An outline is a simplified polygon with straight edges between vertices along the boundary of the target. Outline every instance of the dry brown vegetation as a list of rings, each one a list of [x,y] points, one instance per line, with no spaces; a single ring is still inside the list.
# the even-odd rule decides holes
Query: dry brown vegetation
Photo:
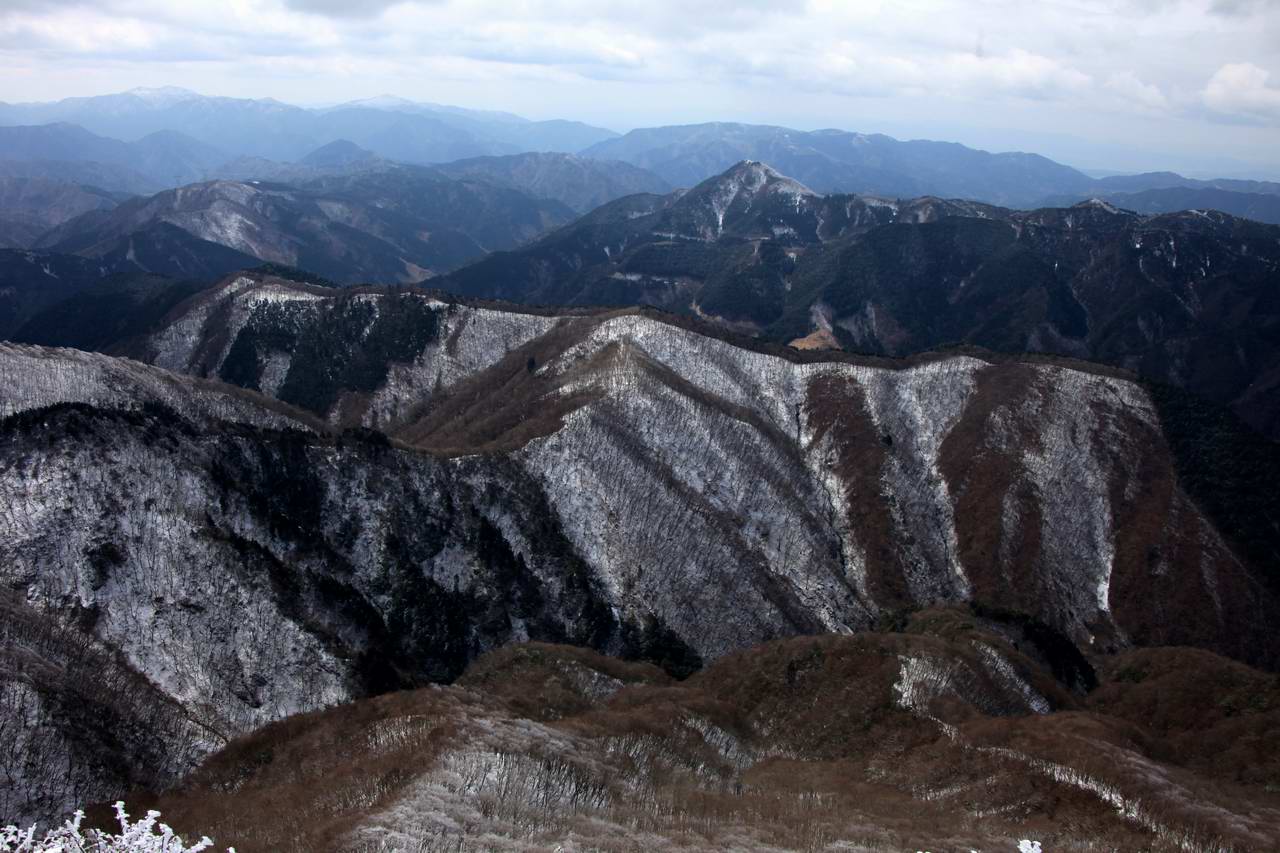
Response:
[[[242,851],[397,850],[1013,850],[1019,837],[1039,838],[1048,850],[1260,850],[1280,833],[1277,755],[1256,746],[1275,730],[1278,689],[1274,678],[1199,650],[1150,649],[1105,661],[1103,685],[1087,698],[1073,693],[965,609],[924,611],[901,633],[793,638],[730,655],[680,683],[651,665],[622,662],[582,649],[536,644],[507,647],[478,660],[454,686],[396,693],[282,721],[237,741],[211,758],[176,793],[129,798],[133,808],[156,805],[181,830],[207,834]],[[1035,694],[1059,711],[1034,715],[1022,701]],[[1196,684],[1212,686],[1218,711],[1206,713]],[[994,651],[1009,670],[984,665]]]
[[[600,367],[593,363],[577,367],[568,373],[550,378],[537,370],[575,343],[594,323],[590,319],[563,320],[554,330],[509,353],[494,365],[457,383],[442,397],[411,413],[403,426],[388,430],[393,437],[407,444],[442,455],[513,450],[559,429],[563,417],[590,401],[591,392],[556,393],[576,377]]]

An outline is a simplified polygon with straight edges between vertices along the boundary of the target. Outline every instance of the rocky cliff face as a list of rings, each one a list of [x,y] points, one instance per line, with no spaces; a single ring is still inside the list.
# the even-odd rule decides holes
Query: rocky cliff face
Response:
[[[529,315],[406,293],[336,291],[248,275],[185,302],[138,353],[159,366],[72,351],[7,345],[0,349],[0,573],[28,617],[49,633],[69,630],[173,707],[176,765],[274,718],[389,689],[454,678],[479,653],[517,639],[573,642],[682,671],[776,636],[863,629],[932,603],[966,601],[1033,616],[1085,651],[1104,652],[1138,644],[1193,644],[1273,667],[1278,653],[1270,627],[1279,607],[1258,566],[1235,551],[1183,490],[1152,397],[1132,380],[1058,363],[932,356],[909,362],[853,360],[738,345],[642,312]],[[16,715],[51,733],[38,763],[10,757],[8,814],[47,814],[91,788],[88,770],[52,784],[39,766],[84,766],[84,747],[27,671],[14,664],[4,670]],[[124,764],[147,766],[135,740],[102,747]],[[149,784],[163,784],[173,769],[156,769]]]

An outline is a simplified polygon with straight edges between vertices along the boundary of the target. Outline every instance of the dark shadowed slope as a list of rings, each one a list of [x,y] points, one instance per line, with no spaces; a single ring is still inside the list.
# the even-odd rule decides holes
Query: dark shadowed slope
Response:
[[[66,181],[34,177],[7,177],[0,175],[0,248],[22,248],[28,246],[52,227],[91,210],[109,210],[122,200],[121,196],[107,191]]]

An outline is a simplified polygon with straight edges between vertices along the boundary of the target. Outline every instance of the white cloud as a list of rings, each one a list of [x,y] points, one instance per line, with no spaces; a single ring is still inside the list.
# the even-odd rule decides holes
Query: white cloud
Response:
[[[285,0],[285,6],[301,12],[340,18],[376,18],[389,8],[406,1],[404,0]]]
[[[716,119],[880,129],[886,117],[923,125],[941,118],[1018,131],[1087,135],[1107,144],[1207,138],[1225,126],[1243,135],[1241,119],[1251,120],[1250,150],[1280,149],[1280,138],[1259,136],[1276,114],[1275,83],[1264,76],[1280,45],[1279,0],[793,0],[206,0],[0,0],[0,100],[39,100],[168,82],[215,94],[275,97],[304,104],[390,93],[431,100],[618,125]]]
[[[1223,66],[1214,74],[1203,91],[1203,98],[1206,105],[1215,111],[1229,115],[1280,122],[1280,87],[1269,85],[1270,72],[1252,63],[1232,63]]]
[[[1110,76],[1104,85],[1107,90],[1119,98],[1121,105],[1152,111],[1160,111],[1165,109],[1170,102],[1158,86],[1144,82],[1130,71],[1121,71]]]
[[[969,53],[952,55],[937,66],[936,73],[939,84],[953,91],[961,91],[971,95],[981,93],[1003,93],[1035,99],[1054,99],[1071,96],[1085,91],[1093,82],[1089,75],[1049,57],[1016,48],[1003,55]]]

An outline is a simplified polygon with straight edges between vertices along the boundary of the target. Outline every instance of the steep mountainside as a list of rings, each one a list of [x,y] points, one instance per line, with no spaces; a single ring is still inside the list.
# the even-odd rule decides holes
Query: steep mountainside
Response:
[[[889,200],[859,196],[818,196],[762,164],[743,163],[683,194],[645,202],[637,210],[625,198],[516,252],[492,255],[441,280],[441,287],[462,294],[538,304],[650,304],[715,320],[729,327],[798,345],[900,355],[963,342],[1009,352],[1038,351],[1072,355],[1123,366],[1224,403],[1268,435],[1280,436],[1280,339],[1275,336],[1280,308],[1274,283],[1280,268],[1280,229],[1210,211],[1146,217],[1097,201],[1070,208],[1020,212],[975,203],[933,199]]]
[[[70,286],[44,293],[28,291],[19,315],[20,325],[0,327],[3,337],[13,342],[68,347],[109,353],[127,353],[156,328],[174,307],[209,286],[208,281],[176,279],[135,270],[99,277],[96,270],[91,270],[83,280],[67,282]],[[81,260],[72,256],[50,256],[72,261]]]
[[[127,202],[109,213],[86,215],[64,224],[41,238],[41,245],[55,251],[97,258],[129,253],[138,235],[166,226],[249,258],[300,267],[338,281],[415,281],[456,267],[493,249],[512,248],[573,217],[571,211],[556,202],[533,199],[518,192],[472,181],[456,181],[424,168],[391,166],[384,169],[320,177],[300,186],[222,181],[191,185]],[[202,270],[146,267],[172,275],[199,276]]]
[[[0,248],[0,339],[7,339],[25,322],[41,310],[66,298],[100,278],[108,272],[102,265],[88,259],[72,256]]]
[[[439,166],[440,171],[454,177],[476,179],[519,190],[535,197],[555,199],[580,213],[585,213],[618,198],[639,193],[665,194],[673,188],[665,181],[650,172],[620,161],[605,161],[552,153],[529,153],[504,157],[473,158]]]
[[[577,649],[539,644],[510,647],[478,660],[453,688],[400,693],[276,723],[214,755],[179,791],[158,800],[137,796],[137,807],[156,805],[191,836],[207,833],[238,850],[322,851],[382,848],[471,851],[547,849],[568,840],[586,850],[1012,850],[1029,835],[1050,850],[1089,849],[1169,851],[1264,849],[1280,830],[1268,781],[1280,773],[1280,754],[1263,739],[1280,721],[1280,687],[1272,677],[1191,649],[1145,650],[1110,661],[1093,696],[1081,697],[1064,688],[1024,634],[962,610],[934,610],[917,615],[901,633],[783,640],[732,655],[678,685],[653,667],[624,663]]]
[[[0,578],[24,632],[5,640],[5,727],[20,726],[37,764],[7,760],[6,815],[41,816],[133,785],[167,785],[206,752],[275,718],[378,692],[454,678],[479,654],[518,639],[566,642],[654,662],[679,675],[761,641],[798,634],[843,633],[897,622],[903,612],[944,602],[973,602],[1034,628],[1047,648],[1101,654],[1135,645],[1196,645],[1271,668],[1280,665],[1274,509],[1248,476],[1274,477],[1273,446],[1241,473],[1228,467],[1188,481],[1187,458],[1217,458],[1213,435],[1186,453],[1186,422],[1169,432],[1165,403],[1128,379],[1042,361],[953,356],[877,362],[737,345],[643,312],[537,315],[443,301],[419,293],[327,289],[260,275],[239,276],[168,311],[159,331],[130,349],[158,366],[69,350],[0,345]],[[68,705],[62,679],[105,666],[144,685],[119,703],[110,695]],[[1228,516],[1206,515],[1209,497],[1235,490]],[[1087,688],[1086,672],[1072,664],[1059,673],[1066,684]]]
[[[39,178],[21,178],[0,176],[0,248],[23,248],[54,226],[91,210],[110,210],[121,199],[109,192],[68,182]]]
[[[1016,153],[993,154],[952,143],[919,140],[901,141],[879,134],[870,135],[836,130],[803,132],[780,127],[714,123],[710,124],[639,129],[584,150],[584,156],[622,160],[650,170],[677,186],[693,186],[744,159],[762,160],[820,192],[851,193],[904,197],[930,195],[971,199],[1013,206],[1030,205],[1049,195],[1085,191],[1093,180],[1073,169],[1034,154]]]
[[[138,262],[119,258],[89,260],[77,256],[19,250],[0,250],[0,339],[68,345],[91,349],[108,348],[133,335],[145,333],[178,301],[191,293],[193,285],[149,274]],[[163,253],[166,261],[182,255],[194,239],[178,231],[186,240],[159,240],[153,244],[135,241],[135,261],[145,260],[151,251]],[[206,269],[212,279],[244,265],[245,257],[217,245],[208,247],[231,255],[225,267]],[[201,251],[202,258],[209,259],[213,254]],[[138,300],[153,305],[148,310]]]

